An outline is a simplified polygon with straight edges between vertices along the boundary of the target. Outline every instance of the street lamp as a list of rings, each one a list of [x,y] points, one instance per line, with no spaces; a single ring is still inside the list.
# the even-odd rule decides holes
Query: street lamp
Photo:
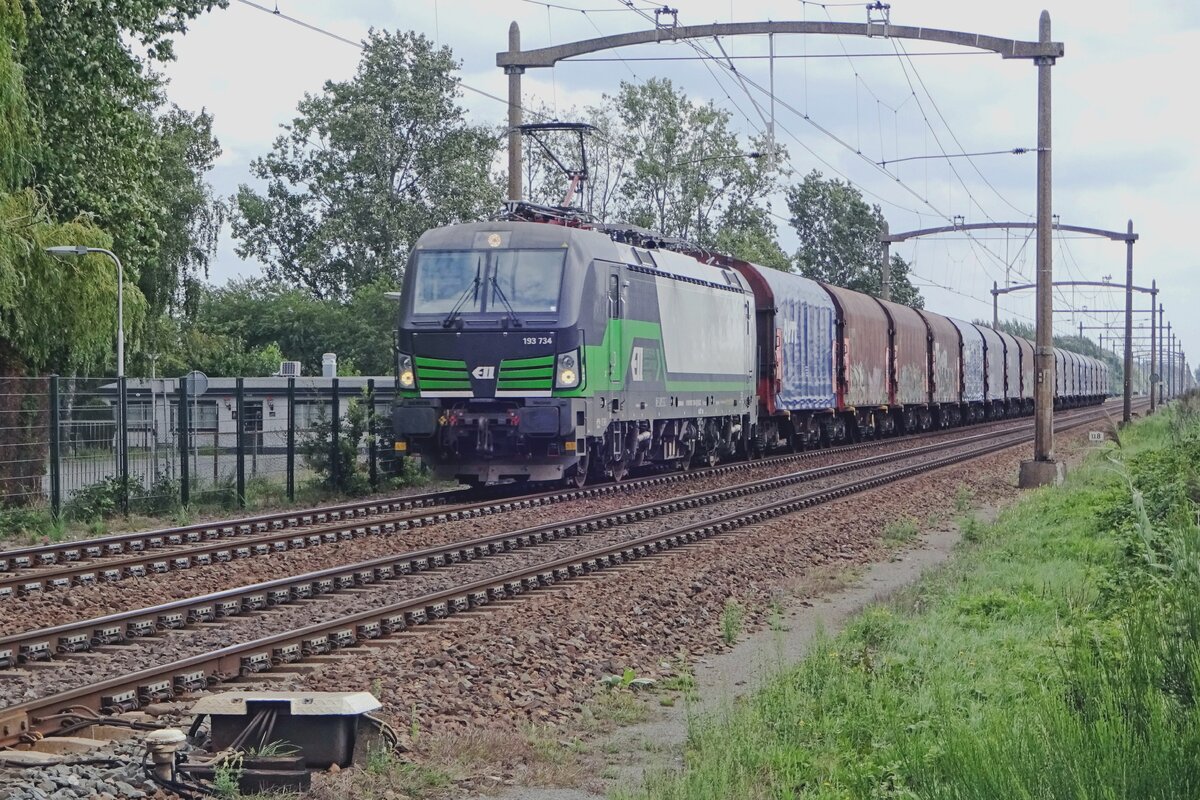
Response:
[[[117,373],[118,378],[124,378],[124,345],[123,322],[123,267],[118,257],[108,249],[92,247],[81,245],[64,245],[44,248],[46,252],[53,255],[68,256],[82,256],[94,253],[101,253],[112,259],[116,266],[118,281],[118,315],[117,348],[118,352]]]

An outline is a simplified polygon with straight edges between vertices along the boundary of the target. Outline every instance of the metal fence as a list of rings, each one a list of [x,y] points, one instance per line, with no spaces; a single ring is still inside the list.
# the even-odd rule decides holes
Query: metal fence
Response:
[[[0,379],[0,507],[48,504],[56,514],[65,509],[92,517],[91,511],[156,511],[196,503],[245,505],[249,495],[292,502],[305,486],[319,484],[326,488],[346,488],[347,469],[368,488],[377,487],[388,466],[379,460],[392,453],[385,426],[377,423],[392,398],[392,379],[372,379],[288,378],[214,379],[217,384],[203,395],[189,394],[184,380],[50,377]]]

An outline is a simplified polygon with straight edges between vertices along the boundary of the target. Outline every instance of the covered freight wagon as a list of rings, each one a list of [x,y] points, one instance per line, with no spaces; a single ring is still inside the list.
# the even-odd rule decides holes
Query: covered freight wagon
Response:
[[[997,331],[1004,345],[1005,351],[1005,401],[1006,413],[1011,416],[1019,413],[1021,404],[1020,347],[1015,337],[1003,331]]]
[[[1004,367],[1005,361],[1004,344],[998,332],[985,325],[974,325],[981,334],[984,342],[985,370],[985,403],[988,418],[997,418],[1003,416],[1005,393]]]
[[[1036,383],[1034,349],[1033,343],[1024,338],[1019,338],[1018,343],[1020,348],[1021,366],[1021,399],[1026,413],[1032,412]]]
[[[893,403],[889,374],[890,358],[888,317],[877,301],[870,296],[822,283],[822,288],[830,295],[837,309],[836,328],[836,362],[838,366],[836,381],[839,409],[851,409],[885,407]]]
[[[1067,379],[1063,389],[1066,393],[1067,405],[1075,405],[1075,397],[1079,397],[1079,356],[1073,353],[1069,350],[1062,350],[1063,361],[1067,364]]]
[[[929,331],[924,319],[919,312],[911,307],[876,299],[890,317],[892,330],[891,367],[892,377],[895,382],[895,403],[906,406],[906,417],[915,420],[919,412],[926,411],[930,400],[930,373],[928,357]],[[908,430],[914,430],[914,424],[905,424]],[[929,422],[925,421],[922,427],[929,427]],[[921,409],[909,409],[917,405]]]
[[[835,406],[834,352],[836,309],[830,295],[816,282],[807,278],[737,261],[734,265],[752,289],[755,298],[758,353],[759,438],[762,448],[773,449],[783,446],[815,445],[820,442],[821,425],[832,426]],[[826,430],[826,438],[840,438],[834,431]]]
[[[966,421],[972,423],[984,418],[985,384],[985,364],[983,335],[975,325],[951,318],[952,323],[959,332],[962,343],[962,402],[965,407],[963,414]]]
[[[1055,376],[1054,389],[1055,408],[1059,408],[1062,403],[1066,392],[1066,364],[1064,351],[1056,347],[1053,349],[1055,364]]]
[[[931,398],[937,409],[936,426],[943,427],[960,424],[961,420],[962,371],[963,367],[962,359],[963,343],[958,328],[949,318],[926,310],[918,310],[928,327],[929,337],[928,353],[930,362]]]

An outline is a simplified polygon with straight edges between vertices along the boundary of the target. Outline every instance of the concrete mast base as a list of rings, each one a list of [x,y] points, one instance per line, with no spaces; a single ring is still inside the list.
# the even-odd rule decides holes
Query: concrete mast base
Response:
[[[1061,485],[1065,477],[1065,467],[1062,462],[1054,461],[1026,460],[1021,463],[1019,475],[1018,486],[1022,489]]]

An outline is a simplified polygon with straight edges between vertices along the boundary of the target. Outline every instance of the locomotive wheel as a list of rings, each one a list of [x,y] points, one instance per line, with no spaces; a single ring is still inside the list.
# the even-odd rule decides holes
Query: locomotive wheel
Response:
[[[614,482],[619,482],[624,479],[628,468],[628,461],[624,459],[610,462],[609,467],[611,478]]]
[[[582,457],[577,462],[570,472],[564,478],[564,483],[569,487],[582,488],[588,483],[589,477],[588,457]]]

